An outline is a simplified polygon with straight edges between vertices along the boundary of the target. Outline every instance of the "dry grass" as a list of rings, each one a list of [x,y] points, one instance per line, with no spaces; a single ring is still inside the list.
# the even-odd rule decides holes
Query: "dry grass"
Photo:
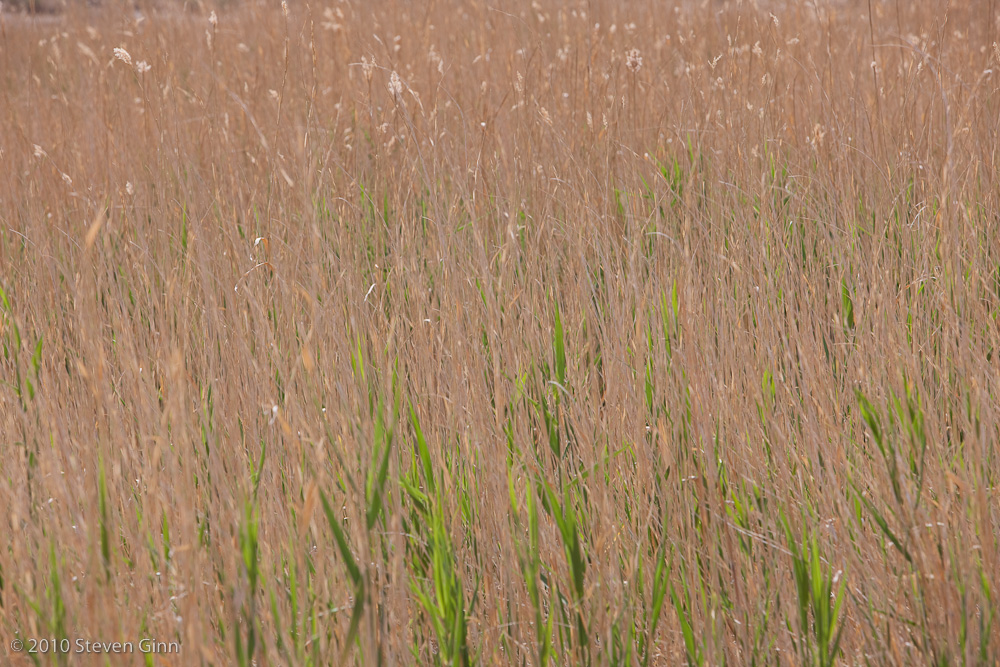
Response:
[[[1000,653],[998,314],[1000,310],[1000,208],[997,172],[1000,63],[993,3],[697,3],[676,10],[655,2],[418,3],[358,1],[220,8],[218,14],[77,9],[46,19],[0,17],[0,436],[0,526],[0,634],[6,647],[13,638],[180,641],[181,655],[148,656],[152,664],[680,664],[996,664]],[[104,664],[102,656],[32,656],[40,664]]]

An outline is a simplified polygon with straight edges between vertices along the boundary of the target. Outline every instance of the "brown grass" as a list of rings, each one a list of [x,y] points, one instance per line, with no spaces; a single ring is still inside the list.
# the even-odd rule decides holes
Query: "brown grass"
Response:
[[[148,657],[160,665],[489,664],[997,664],[1000,648],[998,393],[1000,52],[993,3],[773,3],[539,2],[532,3],[344,2],[217,8],[217,24],[205,13],[74,9],[54,18],[0,16],[0,509],[0,638],[106,641],[177,641],[181,653]],[[33,655],[40,664],[104,664],[102,655]]]

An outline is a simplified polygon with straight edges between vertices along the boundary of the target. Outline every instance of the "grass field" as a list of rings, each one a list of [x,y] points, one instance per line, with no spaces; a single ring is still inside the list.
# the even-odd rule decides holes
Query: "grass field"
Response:
[[[292,665],[996,665],[1000,659],[1000,135],[1000,23],[993,2],[692,2],[676,9],[656,1],[288,2],[134,11],[122,4],[43,15],[0,14],[0,661],[5,664]],[[132,654],[78,653],[80,642],[132,642]],[[176,643],[143,655],[140,638]]]

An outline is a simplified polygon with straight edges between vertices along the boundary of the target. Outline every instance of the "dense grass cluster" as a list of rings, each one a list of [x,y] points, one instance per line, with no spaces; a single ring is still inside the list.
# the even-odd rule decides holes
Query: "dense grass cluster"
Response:
[[[180,641],[181,655],[146,655],[147,665],[446,665],[995,664],[1000,654],[1000,190],[1000,39],[993,3],[715,2],[439,2],[231,3],[211,9],[73,7],[53,16],[0,15],[0,592],[0,653],[16,638]],[[6,654],[4,659],[43,664],[105,664],[103,656]]]

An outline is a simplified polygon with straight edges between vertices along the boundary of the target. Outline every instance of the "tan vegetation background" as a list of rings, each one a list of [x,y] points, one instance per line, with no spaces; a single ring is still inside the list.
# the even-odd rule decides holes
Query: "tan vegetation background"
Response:
[[[166,12],[115,4],[43,17],[0,15],[0,547],[0,651],[16,638],[180,641],[181,654],[146,657],[156,665],[501,664],[997,664],[1000,647],[998,397],[1000,282],[997,17],[993,2],[702,2],[675,8],[659,2],[335,2],[231,5]],[[38,664],[138,664],[143,656],[34,655]],[[32,657],[3,653],[15,665]]]

